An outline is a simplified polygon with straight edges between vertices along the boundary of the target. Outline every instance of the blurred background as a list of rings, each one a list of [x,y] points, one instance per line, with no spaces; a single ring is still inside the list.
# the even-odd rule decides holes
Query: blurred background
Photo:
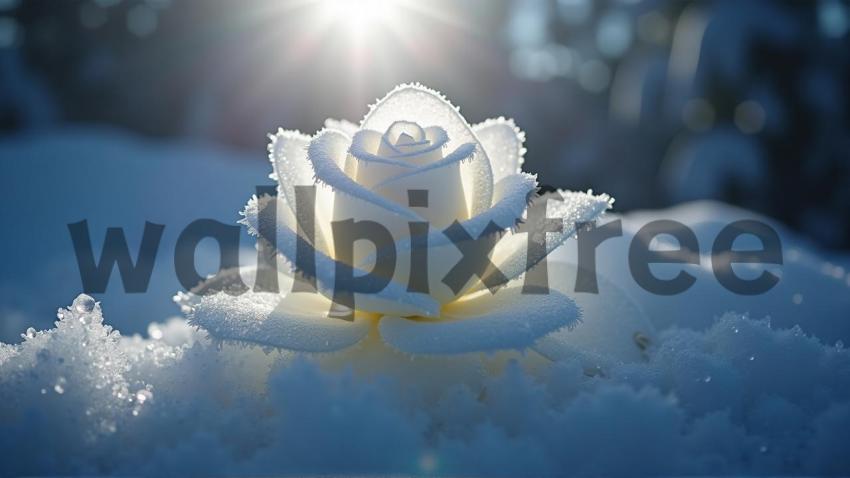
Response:
[[[695,199],[716,199],[751,209],[782,221],[826,249],[850,248],[850,98],[850,4],[840,0],[781,1],[591,0],[309,0],[240,2],[219,0],[0,0],[0,121],[4,226],[16,221],[23,188],[34,197],[71,178],[106,180],[214,167],[201,160],[183,165],[167,163],[173,150],[157,153],[156,146],[183,145],[178,157],[220,154],[230,172],[216,194],[229,222],[268,170],[265,135],[279,126],[313,133],[328,116],[358,121],[371,103],[401,82],[419,81],[446,94],[472,123],[500,115],[512,117],[527,134],[526,167],[548,186],[605,191],[616,198],[616,211],[663,207]],[[56,246],[67,256],[71,251],[65,223],[85,218],[78,214],[57,219]],[[6,305],[22,301],[18,288],[0,285]],[[120,219],[104,220],[92,233],[94,244],[107,226],[121,226]],[[198,184],[205,181],[185,175],[171,186]],[[79,188],[50,202],[74,203]],[[137,201],[151,201],[150,188],[139,187]],[[117,138],[130,138],[133,154],[116,145]],[[33,252],[21,242],[8,258]],[[79,288],[75,269],[62,276]],[[101,164],[84,162],[99,153],[106,158]],[[140,234],[143,216],[129,218]]]

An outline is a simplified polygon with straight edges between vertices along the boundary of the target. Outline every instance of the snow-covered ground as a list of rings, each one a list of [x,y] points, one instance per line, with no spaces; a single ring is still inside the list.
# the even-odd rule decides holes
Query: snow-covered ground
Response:
[[[173,247],[179,231],[194,218],[210,217],[230,224],[257,184],[268,184],[266,162],[190,144],[159,144],[107,131],[83,130],[0,142],[4,266],[0,275],[0,300],[3,340],[17,345],[0,345],[0,474],[262,475],[296,473],[385,473],[495,476],[733,474],[850,474],[850,354],[842,345],[850,339],[850,260],[825,254],[780,226],[785,264],[767,268],[782,275],[778,286],[762,296],[738,296],[722,288],[712,275],[708,252],[720,228],[733,220],[758,216],[714,202],[691,203],[668,210],[635,212],[622,216],[624,237],[607,240],[596,250],[601,294],[575,294],[585,319],[574,331],[560,333],[568,353],[509,352],[442,357],[410,357],[385,347],[377,336],[339,354],[307,355],[215,342],[180,319],[170,297],[180,288],[173,271]],[[149,291],[138,295],[124,294],[114,271],[106,295],[76,298],[81,284],[66,224],[87,218],[97,252],[107,226],[124,226],[131,250],[137,250],[144,220],[167,225]],[[628,271],[628,244],[635,231],[652,219],[675,219],[693,228],[700,242],[702,264],[683,266],[698,279],[690,291],[674,296],[655,296],[639,288]],[[636,323],[647,328],[628,352],[611,349],[619,342],[591,340],[602,329],[617,337],[617,325]],[[576,251],[572,240],[552,257],[551,274],[568,274]],[[215,246],[199,255],[199,263],[215,266]],[[612,289],[633,300],[629,306],[609,300]],[[54,326],[54,309],[64,305]]]

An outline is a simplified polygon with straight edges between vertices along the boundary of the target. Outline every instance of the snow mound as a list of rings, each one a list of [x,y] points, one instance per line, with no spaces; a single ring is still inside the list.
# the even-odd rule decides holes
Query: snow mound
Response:
[[[533,354],[506,353],[417,360],[380,348],[378,339],[360,347],[361,358],[293,354],[218,343],[177,319],[148,327],[150,338],[124,337],[103,322],[99,303],[81,294],[69,308],[60,309],[55,327],[45,331],[26,330],[22,344],[0,346],[0,444],[6,458],[0,461],[0,475],[88,474],[179,475],[258,475],[304,473],[380,473],[501,476],[562,475],[631,476],[669,474],[849,474],[850,468],[846,447],[850,434],[850,351],[821,343],[798,328],[776,329],[767,321],[728,312],[703,330],[670,328],[648,345],[642,361],[589,368],[574,359],[552,362]]]

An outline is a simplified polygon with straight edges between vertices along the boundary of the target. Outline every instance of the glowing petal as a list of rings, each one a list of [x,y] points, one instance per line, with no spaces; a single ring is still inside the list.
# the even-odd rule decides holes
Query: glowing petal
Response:
[[[559,329],[575,325],[580,319],[580,312],[574,302],[563,294],[554,291],[545,295],[522,295],[521,284],[514,282],[493,295],[485,291],[475,296],[446,306],[441,318],[434,320],[413,320],[396,317],[383,317],[379,324],[379,330],[385,342],[401,351],[413,354],[452,354],[509,349],[523,349],[531,346],[540,338]]]
[[[487,211],[466,221],[460,222],[461,226],[474,238],[478,238],[491,222],[501,230],[512,228],[521,220],[527,206],[530,196],[534,191],[537,184],[535,176],[527,173],[519,173],[503,179],[496,189],[494,206]],[[428,237],[429,248],[450,244],[450,240],[441,230],[431,231]],[[410,249],[409,239],[405,239],[395,244],[396,249],[400,255],[407,253]],[[361,268],[374,263],[375,255],[373,254],[361,263]]]
[[[377,184],[374,186],[377,188],[385,186],[389,183],[434,170],[457,164],[472,158],[475,152],[475,145],[468,143],[460,146],[442,159],[411,170]]]
[[[413,220],[421,220],[421,218],[409,209],[390,201],[359,184],[346,174],[340,166],[347,154],[351,141],[347,136],[340,132],[331,130],[324,130],[317,134],[311,142],[308,149],[308,159],[312,164],[317,180],[330,187],[336,192],[340,192],[371,203],[397,215]]]
[[[409,191],[414,190],[426,191],[428,195],[428,207],[415,209],[418,214],[429,222],[432,229],[442,229],[454,222],[468,219],[460,167],[462,161],[469,159],[473,154],[474,146],[466,143],[442,159],[419,167],[409,172],[404,172],[375,184],[372,189],[379,194],[399,204],[409,204]],[[405,224],[405,231],[394,237],[399,238],[409,236],[409,227]]]
[[[504,178],[497,186],[495,195],[496,203],[491,209],[477,216],[460,223],[470,236],[478,238],[494,223],[499,232],[512,228],[521,220],[527,205],[529,196],[534,192],[537,183],[535,177],[529,174],[521,173]],[[464,289],[457,294],[444,284],[441,280],[461,257],[459,250],[441,230],[432,228],[428,235],[428,273],[430,294],[440,303],[446,303],[463,294],[465,290],[478,284],[477,280],[471,280]],[[398,258],[395,277],[407,278],[409,274],[409,261],[411,246],[409,237],[394,243]],[[357,265],[362,269],[370,269],[375,262],[378,253],[374,252]]]
[[[331,299],[334,295],[337,262],[321,251],[314,248],[283,221],[277,221],[272,225],[260,227],[260,222],[272,214],[261,214],[262,209],[268,206],[273,199],[268,197],[260,198],[254,197],[249,202],[242,213],[244,217],[240,222],[246,225],[251,234],[258,236],[260,231],[275,230],[277,251],[292,264],[296,264],[296,252],[299,241],[315,255],[316,265],[315,275],[318,292]],[[365,311],[403,315],[422,315],[433,316],[438,311],[438,305],[432,298],[426,295],[407,291],[404,286],[391,281],[388,285],[379,292],[371,294],[355,294],[357,309]],[[355,277],[366,276],[365,271],[355,267]],[[305,274],[302,269],[298,273]]]

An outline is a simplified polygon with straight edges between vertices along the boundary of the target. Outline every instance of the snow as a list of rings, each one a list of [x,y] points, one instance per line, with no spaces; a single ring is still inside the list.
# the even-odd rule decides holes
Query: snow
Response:
[[[752,212],[710,201],[697,201],[664,210],[633,212],[623,216],[612,214],[603,222],[619,219],[623,221],[623,237],[607,239],[596,250],[598,274],[629,294],[644,310],[657,329],[662,330],[675,326],[703,330],[713,324],[716,317],[728,311],[748,313],[755,318],[770,318],[774,327],[791,328],[797,325],[806,333],[817,337],[830,345],[841,339],[846,343],[850,334],[850,323],[847,319],[850,308],[850,257],[825,253],[776,222]],[[722,287],[713,275],[710,256],[713,243],[721,229],[730,223],[743,219],[756,219],[773,227],[781,236],[783,264],[762,266],[733,265],[733,269],[743,277],[751,278],[766,270],[782,276],[776,286],[764,294],[749,296],[738,295]],[[631,277],[628,260],[629,244],[641,227],[655,219],[674,220],[686,225],[694,231],[699,241],[700,264],[652,265],[653,270],[660,277],[670,278],[681,269],[693,275],[697,280],[692,287],[683,293],[672,296],[658,296],[641,289]],[[567,241],[564,246],[554,252],[551,261],[576,262],[576,241]],[[757,249],[761,246],[757,240],[749,242],[742,237],[733,246]],[[600,286],[600,296],[604,298],[607,291]]]
[[[2,238],[4,248],[15,251],[0,276],[4,313],[4,343],[0,347],[0,476],[62,474],[169,476],[203,475],[370,474],[510,476],[571,475],[850,475],[850,353],[842,344],[850,341],[850,259],[826,254],[778,224],[785,259],[780,284],[763,296],[739,297],[716,284],[708,255],[717,232],[731,221],[759,216],[714,202],[694,202],[664,211],[640,211],[604,220],[623,219],[624,237],[606,240],[597,249],[600,294],[574,294],[584,323],[556,336],[559,355],[541,343],[534,350],[439,357],[410,356],[384,345],[374,327],[360,344],[335,354],[297,353],[217,341],[178,318],[169,297],[179,288],[170,265],[177,232],[163,238],[150,292],[135,297],[122,292],[114,273],[107,294],[96,297],[79,296],[55,317],[43,308],[69,302],[80,289],[73,256],[55,257],[43,251],[71,251],[65,224],[89,217],[96,252],[106,226],[125,226],[132,251],[137,249],[143,218],[176,227],[193,214],[235,224],[235,206],[266,177],[267,164],[242,161],[241,155],[186,144],[163,145],[98,130],[0,142],[0,157],[28,159],[4,165],[4,199],[17,198],[18,209],[3,208],[3,222],[27,229],[42,243],[7,232]],[[679,220],[693,228],[699,240],[702,264],[682,266],[698,278],[693,288],[678,296],[656,297],[637,287],[628,272],[627,245],[640,225],[659,218]],[[635,348],[615,353],[600,331],[614,328],[651,327]],[[551,272],[570,275],[576,242],[569,241],[553,254]],[[76,161],[53,161],[56,150]],[[109,158],[125,155],[120,167]]]
[[[0,394],[3,429],[0,441],[5,456],[0,471],[4,475],[37,474],[246,475],[300,473],[377,473],[477,475],[592,475],[848,473],[846,446],[850,431],[850,352],[825,344],[797,329],[773,329],[769,322],[731,313],[723,315],[704,331],[673,328],[664,331],[643,360],[591,372],[570,358],[553,364],[532,355],[500,354],[412,360],[397,355],[375,357],[368,354],[398,354],[391,350],[377,351],[379,339],[342,357],[301,355],[212,342],[203,334],[174,322],[157,327],[159,339],[123,336],[103,323],[100,306],[80,295],[49,331],[30,331],[21,345],[0,347]]]

